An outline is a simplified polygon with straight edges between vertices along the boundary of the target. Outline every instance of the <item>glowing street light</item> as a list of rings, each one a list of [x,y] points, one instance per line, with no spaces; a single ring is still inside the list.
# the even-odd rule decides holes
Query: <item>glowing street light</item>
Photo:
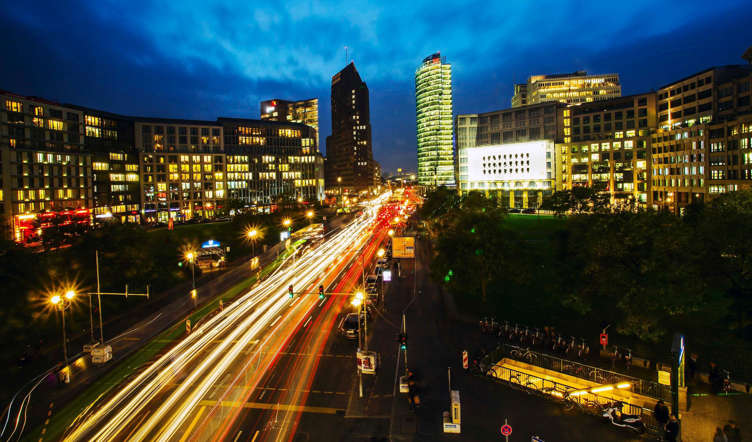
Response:
[[[282,222],[283,226],[289,229],[291,225],[292,222],[290,218],[285,218]]]
[[[377,252],[377,256],[380,258],[382,258],[385,254],[385,250],[383,248],[379,248]]]
[[[251,260],[253,260],[255,256],[255,244],[257,240],[261,238],[261,232],[257,227],[251,226],[246,231],[245,235],[247,239],[251,242],[252,248],[252,253]]]
[[[306,217],[310,219],[313,218],[314,214],[313,210],[308,210],[305,215]]]
[[[396,232],[392,229],[389,229],[388,232],[388,236],[393,237],[395,233]]]
[[[192,289],[190,293],[194,304],[194,309],[197,305],[197,300],[195,278],[195,261],[196,255],[194,251],[187,251],[185,254],[185,260],[191,264],[192,282]]]
[[[71,290],[67,290],[63,296],[56,294],[50,297],[49,302],[55,307],[60,309],[61,314],[63,347],[65,367],[68,367],[68,361],[67,342],[65,320],[65,310],[72,305],[72,301],[76,295],[75,291]]]

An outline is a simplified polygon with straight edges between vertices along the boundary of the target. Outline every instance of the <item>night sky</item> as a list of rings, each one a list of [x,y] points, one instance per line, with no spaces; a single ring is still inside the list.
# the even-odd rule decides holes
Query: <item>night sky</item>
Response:
[[[656,1],[634,0],[618,2],[503,0],[470,2],[417,1],[331,2],[232,1],[216,2],[185,0],[153,2],[131,1],[4,1],[0,13],[0,89],[132,115],[215,120],[218,116],[258,118],[260,100],[320,98],[321,151],[331,130],[329,101],[331,76],[345,65],[345,45],[370,90],[374,156],[388,172],[400,167],[415,170],[416,158],[414,72],[423,58],[439,50],[453,66],[454,114],[482,112],[509,107],[514,82],[524,82],[529,75],[584,70],[595,73],[620,73],[624,95],[647,91],[713,65],[745,63],[739,56],[752,44],[751,10],[747,1]]]

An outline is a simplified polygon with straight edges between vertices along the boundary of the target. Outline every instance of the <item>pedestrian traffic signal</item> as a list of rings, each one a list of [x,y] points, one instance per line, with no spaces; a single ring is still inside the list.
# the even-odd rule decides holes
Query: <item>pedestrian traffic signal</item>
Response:
[[[319,297],[320,299],[324,299],[324,287],[325,286],[321,285],[319,287]]]
[[[288,288],[289,296],[291,298],[295,297],[294,296],[293,287],[292,283]]]

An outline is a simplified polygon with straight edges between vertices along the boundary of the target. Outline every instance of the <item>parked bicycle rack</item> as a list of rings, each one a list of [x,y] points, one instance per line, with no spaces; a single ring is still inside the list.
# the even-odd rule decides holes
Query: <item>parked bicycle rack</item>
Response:
[[[635,393],[666,401],[671,401],[670,387],[659,383],[638,378],[569,360],[508,344],[503,344],[504,354],[515,360],[558,372],[603,384],[608,384],[626,381],[632,384],[632,389]]]
[[[543,378],[496,364],[486,372],[486,376],[505,383],[530,394],[537,394],[546,398],[562,402],[566,407],[590,414],[600,416],[605,405],[613,403],[615,399],[580,389],[555,381]],[[640,407],[620,400],[622,407],[621,411],[626,414],[640,415],[647,431],[654,434],[662,434],[662,428],[653,416],[652,410]]]

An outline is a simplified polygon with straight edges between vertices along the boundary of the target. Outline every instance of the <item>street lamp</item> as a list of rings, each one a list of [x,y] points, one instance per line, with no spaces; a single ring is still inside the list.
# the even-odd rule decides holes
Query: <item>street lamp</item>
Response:
[[[189,251],[185,253],[185,259],[191,264],[192,282],[191,298],[193,299],[194,309],[197,305],[197,294],[195,282],[195,260],[196,256],[193,251]]]
[[[309,220],[309,223],[312,218],[313,218],[314,214],[314,211],[312,210],[308,210],[305,215]]]
[[[338,191],[341,198],[342,192],[341,184],[342,180],[341,175],[337,177],[338,187]]]
[[[385,253],[385,249],[381,248],[379,248],[377,252],[377,256],[380,258],[382,258],[383,257]]]
[[[392,229],[389,229],[388,232],[388,236],[393,237],[395,233],[396,232]]]
[[[65,320],[65,310],[72,305],[72,300],[75,298],[76,294],[73,290],[67,290],[62,297],[56,294],[51,297],[49,301],[55,307],[60,309],[62,321],[62,330],[63,346],[65,367],[68,367],[68,359],[67,344]]]
[[[257,240],[261,238],[261,233],[257,227],[251,226],[246,231],[245,237],[251,242],[252,248],[252,260],[255,256],[255,244]]]
[[[289,229],[290,227],[292,222],[290,218],[284,218],[282,222],[283,226]]]
[[[352,305],[358,308],[358,348],[360,351],[362,338],[361,335],[361,326],[363,306],[365,301],[365,297],[362,291],[357,291],[354,295],[354,297],[351,301],[351,305]],[[362,372],[358,369],[359,385],[359,397],[363,398]],[[366,342],[364,346],[367,351],[367,317],[364,323],[365,328],[363,333],[366,335]]]

